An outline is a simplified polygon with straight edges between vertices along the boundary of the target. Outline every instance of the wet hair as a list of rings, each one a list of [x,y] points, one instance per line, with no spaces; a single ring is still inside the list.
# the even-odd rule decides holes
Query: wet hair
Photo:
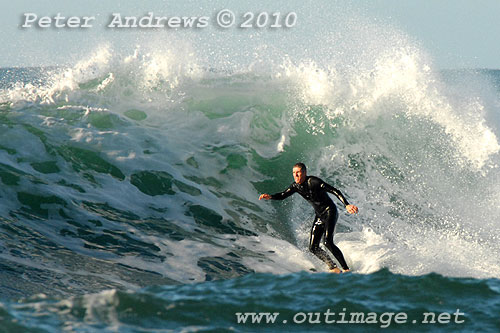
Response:
[[[306,173],[307,171],[307,169],[304,163],[298,162],[300,163],[296,163],[293,167],[293,168],[298,167],[304,172]]]

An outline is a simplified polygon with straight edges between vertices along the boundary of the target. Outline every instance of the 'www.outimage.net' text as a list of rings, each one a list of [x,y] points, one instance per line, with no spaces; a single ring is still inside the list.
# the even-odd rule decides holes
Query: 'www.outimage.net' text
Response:
[[[241,312],[235,313],[236,319],[238,324],[299,324],[336,324],[340,325],[349,324],[367,324],[378,325],[382,328],[386,328],[393,324],[399,325],[408,323],[417,324],[461,324],[465,322],[465,314],[458,309],[454,313],[444,312],[439,313],[431,312],[424,312],[419,319],[409,319],[407,313],[403,312],[389,312],[379,313],[371,312],[367,313],[361,312],[346,312],[346,308],[343,308],[341,312],[333,312],[329,309],[325,312],[296,312],[291,320],[284,319],[280,320],[280,313],[276,312],[272,313],[268,312]]]

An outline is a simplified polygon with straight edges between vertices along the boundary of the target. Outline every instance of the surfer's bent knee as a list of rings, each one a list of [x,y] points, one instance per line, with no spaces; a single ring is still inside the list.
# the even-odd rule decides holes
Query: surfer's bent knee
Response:
[[[310,244],[309,246],[309,250],[313,253],[314,253],[318,250],[319,246],[314,244]]]

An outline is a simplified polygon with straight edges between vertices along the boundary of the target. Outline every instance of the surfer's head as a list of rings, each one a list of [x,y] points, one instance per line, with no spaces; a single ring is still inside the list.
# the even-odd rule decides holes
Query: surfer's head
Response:
[[[307,171],[306,166],[302,163],[296,163],[293,168],[293,176],[296,183],[300,184],[304,182],[306,177]]]

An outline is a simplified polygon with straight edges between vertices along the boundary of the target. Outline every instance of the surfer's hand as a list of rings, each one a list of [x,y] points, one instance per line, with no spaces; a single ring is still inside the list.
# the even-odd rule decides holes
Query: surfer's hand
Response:
[[[271,199],[271,196],[268,194],[261,194],[259,198],[259,200],[263,199],[267,200]]]
[[[348,213],[352,214],[356,214],[358,211],[358,207],[354,205],[348,205],[347,204],[346,209],[348,212]]]

